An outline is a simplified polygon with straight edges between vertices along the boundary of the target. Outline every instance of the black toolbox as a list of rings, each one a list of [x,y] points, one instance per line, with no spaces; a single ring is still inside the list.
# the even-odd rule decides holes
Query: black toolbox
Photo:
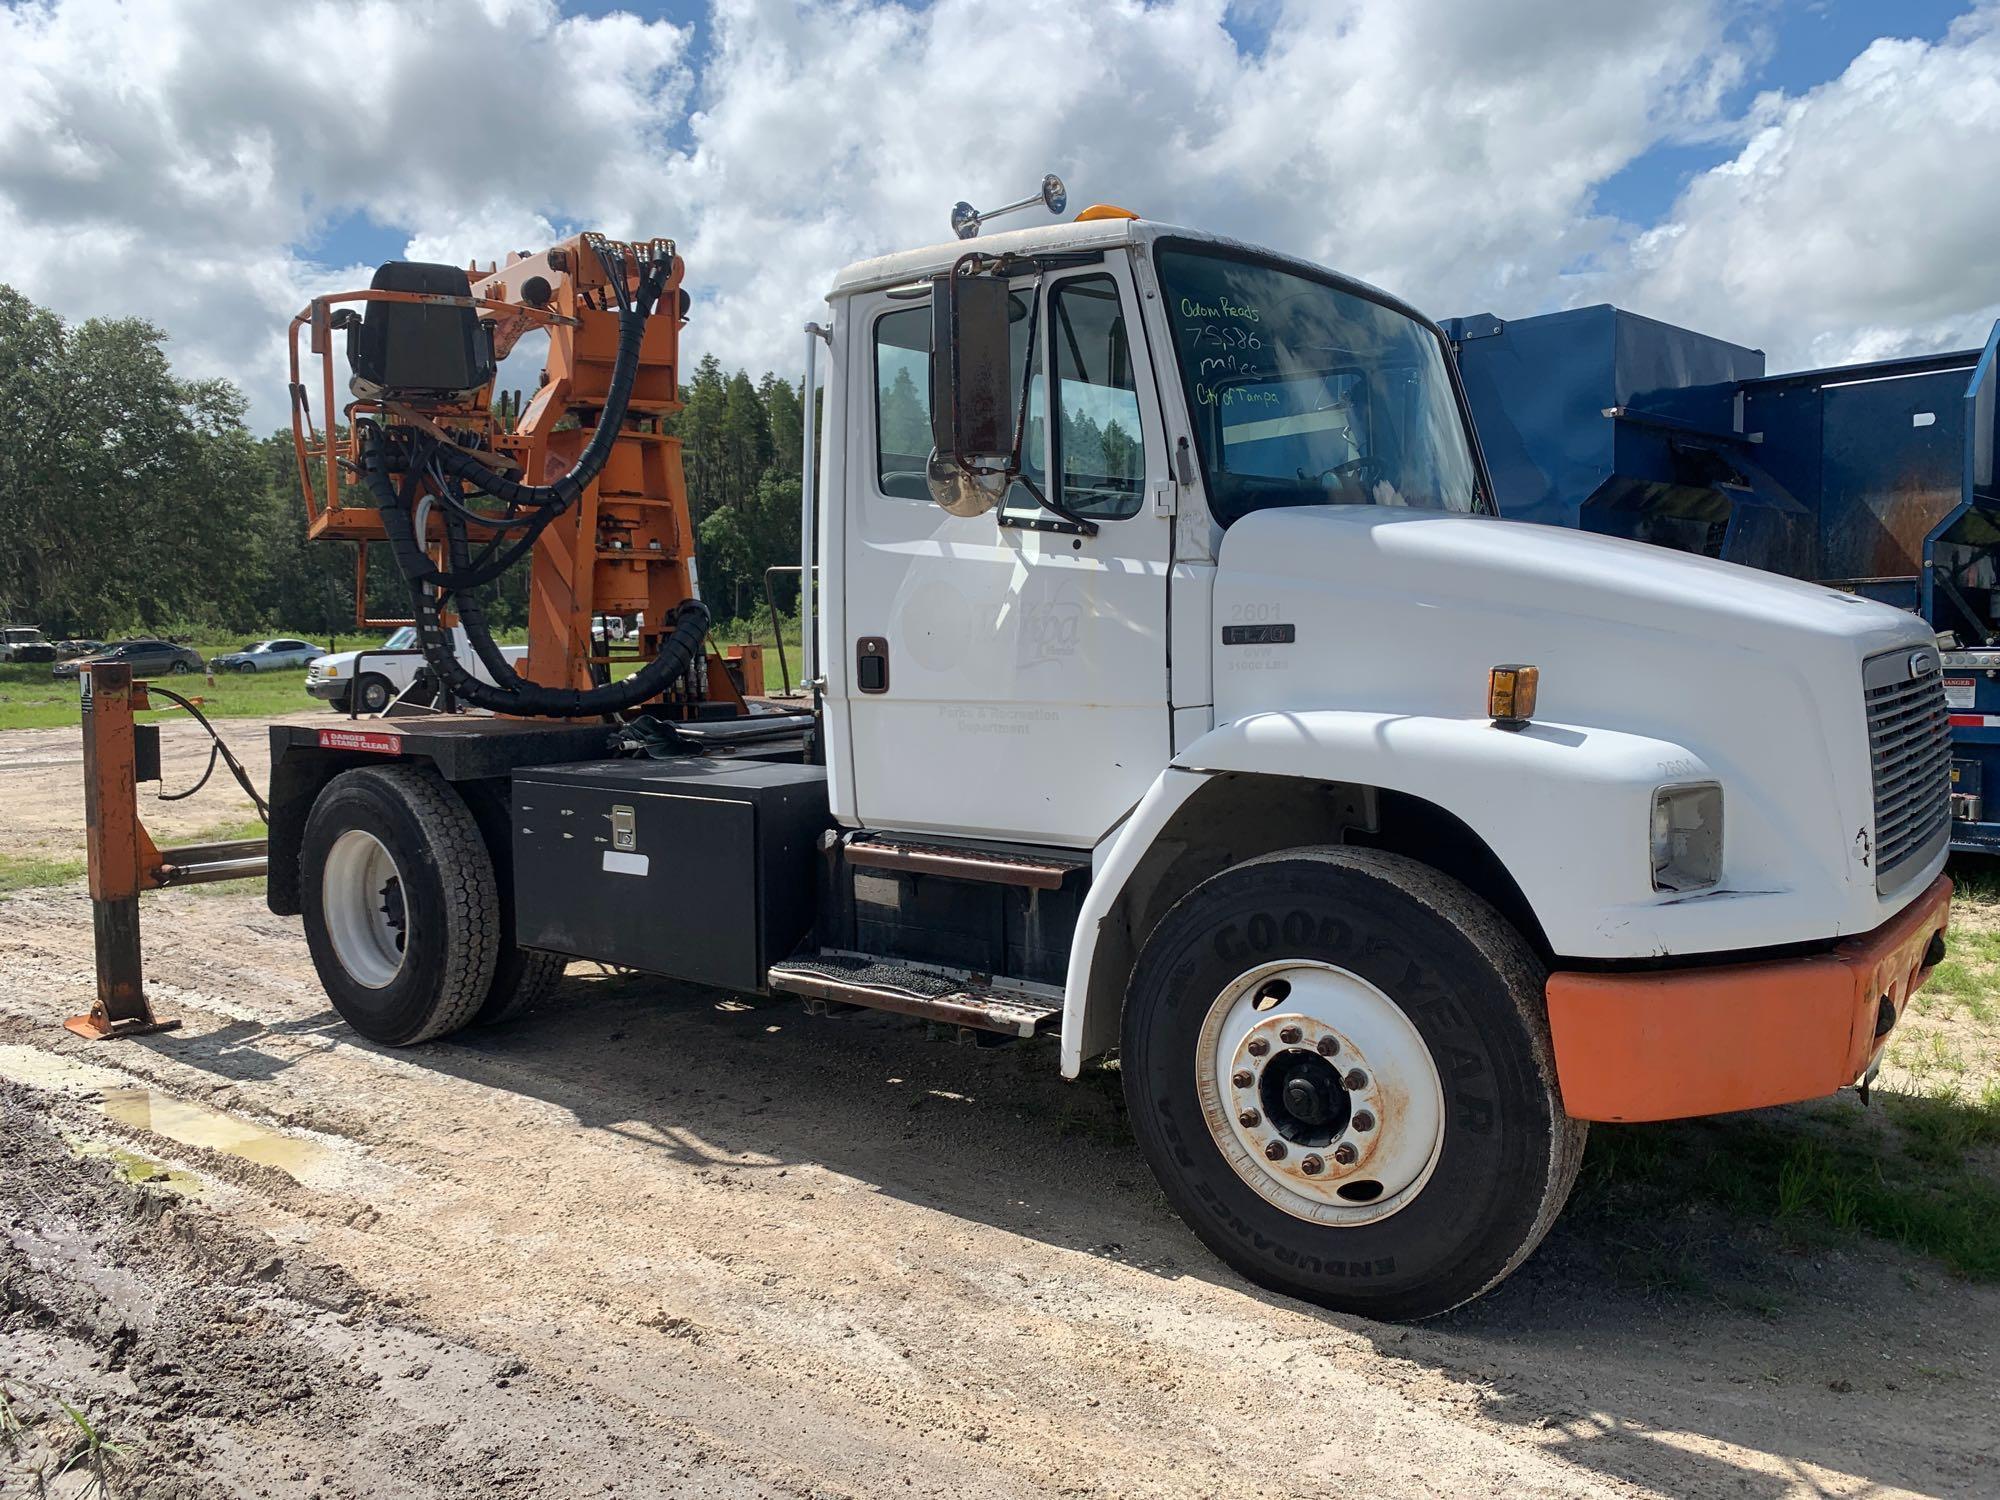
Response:
[[[732,990],[759,990],[769,965],[789,955],[813,926],[816,849],[820,833],[831,825],[824,767],[747,759],[691,757],[667,760],[613,760],[530,767],[514,770],[511,786],[517,943]]]

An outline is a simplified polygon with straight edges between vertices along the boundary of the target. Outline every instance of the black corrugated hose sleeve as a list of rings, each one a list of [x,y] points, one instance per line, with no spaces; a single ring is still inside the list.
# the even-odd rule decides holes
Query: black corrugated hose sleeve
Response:
[[[568,473],[548,485],[526,485],[490,470],[467,451],[421,438],[414,440],[407,477],[400,488],[391,477],[387,434],[373,424],[364,432],[362,476],[384,512],[385,531],[410,592],[420,645],[429,668],[458,699],[473,706],[516,715],[570,718],[615,713],[658,695],[689,669],[706,633],[710,612],[697,600],[685,600],[676,611],[674,628],[655,657],[630,678],[584,690],[550,687],[518,676],[492,639],[481,603],[471,591],[493,580],[527,552],[542,529],[576,499],[602,468],[620,431],[635,379],[646,320],[659,297],[665,266],[643,277],[634,308],[620,312],[620,338],[604,405],[592,438]],[[415,533],[415,506],[426,465],[509,503],[538,511],[525,533],[501,556],[475,568],[468,564],[464,521],[451,508],[444,511],[450,568],[437,569]],[[451,591],[470,644],[495,681],[484,682],[459,663],[451,632],[442,625],[442,590]]]
[[[496,712],[533,717],[591,717],[632,707],[660,693],[686,671],[705,636],[710,616],[699,600],[685,600],[675,613],[675,625],[656,657],[628,679],[587,690],[549,687],[518,676],[493,644],[479,600],[469,592],[456,598],[469,641],[490,671],[499,666],[490,685],[472,674],[458,660],[453,636],[440,620],[443,597],[421,574],[434,572],[414,530],[410,501],[418,478],[414,470],[402,491],[379,469],[384,441],[378,431],[364,446],[366,477],[389,513],[385,530],[399,568],[407,579],[419,643],[428,666],[461,702]],[[452,542],[454,553],[462,546],[462,531]]]

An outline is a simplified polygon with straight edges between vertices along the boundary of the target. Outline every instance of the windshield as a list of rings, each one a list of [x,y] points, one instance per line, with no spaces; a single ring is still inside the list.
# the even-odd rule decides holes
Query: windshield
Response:
[[[408,649],[416,640],[416,632],[413,626],[403,626],[385,640],[381,649],[388,650],[399,650]]]
[[[1408,315],[1351,291],[1243,255],[1216,250],[1162,247],[1159,266],[1212,511],[1223,526],[1254,510],[1284,506],[1358,504],[1466,512],[1487,510],[1439,335]]]

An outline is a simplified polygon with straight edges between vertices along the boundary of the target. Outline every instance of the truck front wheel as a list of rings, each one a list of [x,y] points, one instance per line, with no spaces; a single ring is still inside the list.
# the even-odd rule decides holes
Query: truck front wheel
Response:
[[[1240,864],[1204,882],[1167,913],[1146,943],[1127,995],[1122,1055],[1125,1088],[1139,1142],[1174,1207],[1215,1252],[1254,1282],[1349,1312],[1384,1318],[1430,1317],[1478,1296],[1506,1276],[1537,1246],[1569,1195],[1588,1128],[1562,1112],[1543,1001],[1544,968],[1516,931],[1469,889],[1416,861],[1379,851],[1335,847],[1289,851]]]
[[[364,1038],[390,1046],[412,1045],[452,1032],[474,1018],[492,987],[502,935],[500,906],[492,863],[476,821],[465,803],[433,769],[412,765],[388,765],[346,771],[327,784],[308,817],[301,848],[302,906],[309,950],[326,993],[340,1016]]]
[[[395,695],[394,688],[387,678],[375,673],[364,673],[353,682],[350,692],[361,713],[378,714],[387,708]]]

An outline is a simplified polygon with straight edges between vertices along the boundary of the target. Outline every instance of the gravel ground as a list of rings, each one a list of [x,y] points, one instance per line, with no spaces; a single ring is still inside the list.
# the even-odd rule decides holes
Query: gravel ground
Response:
[[[1128,1138],[1113,1074],[1062,1084],[1051,1048],[961,1049],[895,1017],[805,1018],[796,1007],[576,968],[551,1002],[513,1026],[392,1053],[346,1032],[317,990],[296,921],[269,916],[257,890],[223,886],[147,897],[147,956],[153,1001],[182,1031],[92,1048],[57,1028],[90,994],[90,905],[73,885],[0,901],[0,1074],[31,1081],[0,1088],[0,1326],[0,1493],[29,1492],[79,1444],[65,1401],[125,1452],[106,1460],[109,1493],[144,1495],[1237,1495],[1325,1493],[1744,1496],[2000,1493],[2000,1289],[1952,1280],[1935,1263],[1862,1239],[1804,1252],[1751,1225],[1693,1205],[1666,1226],[1573,1211],[1521,1273],[1471,1309],[1410,1329],[1344,1318],[1250,1287],[1211,1258],[1165,1207]],[[57,731],[10,734],[0,752],[0,837],[39,846],[81,833],[72,772],[25,766],[69,744]],[[1632,1251],[1666,1238],[1703,1272],[1695,1288],[1635,1270]],[[268,1147],[211,1150],[217,1119]],[[226,799],[177,825],[191,830],[236,816]],[[215,1111],[198,1130],[173,1117],[181,1104]],[[169,782],[194,747],[169,736]],[[87,1463],[49,1492],[82,1493]]]

